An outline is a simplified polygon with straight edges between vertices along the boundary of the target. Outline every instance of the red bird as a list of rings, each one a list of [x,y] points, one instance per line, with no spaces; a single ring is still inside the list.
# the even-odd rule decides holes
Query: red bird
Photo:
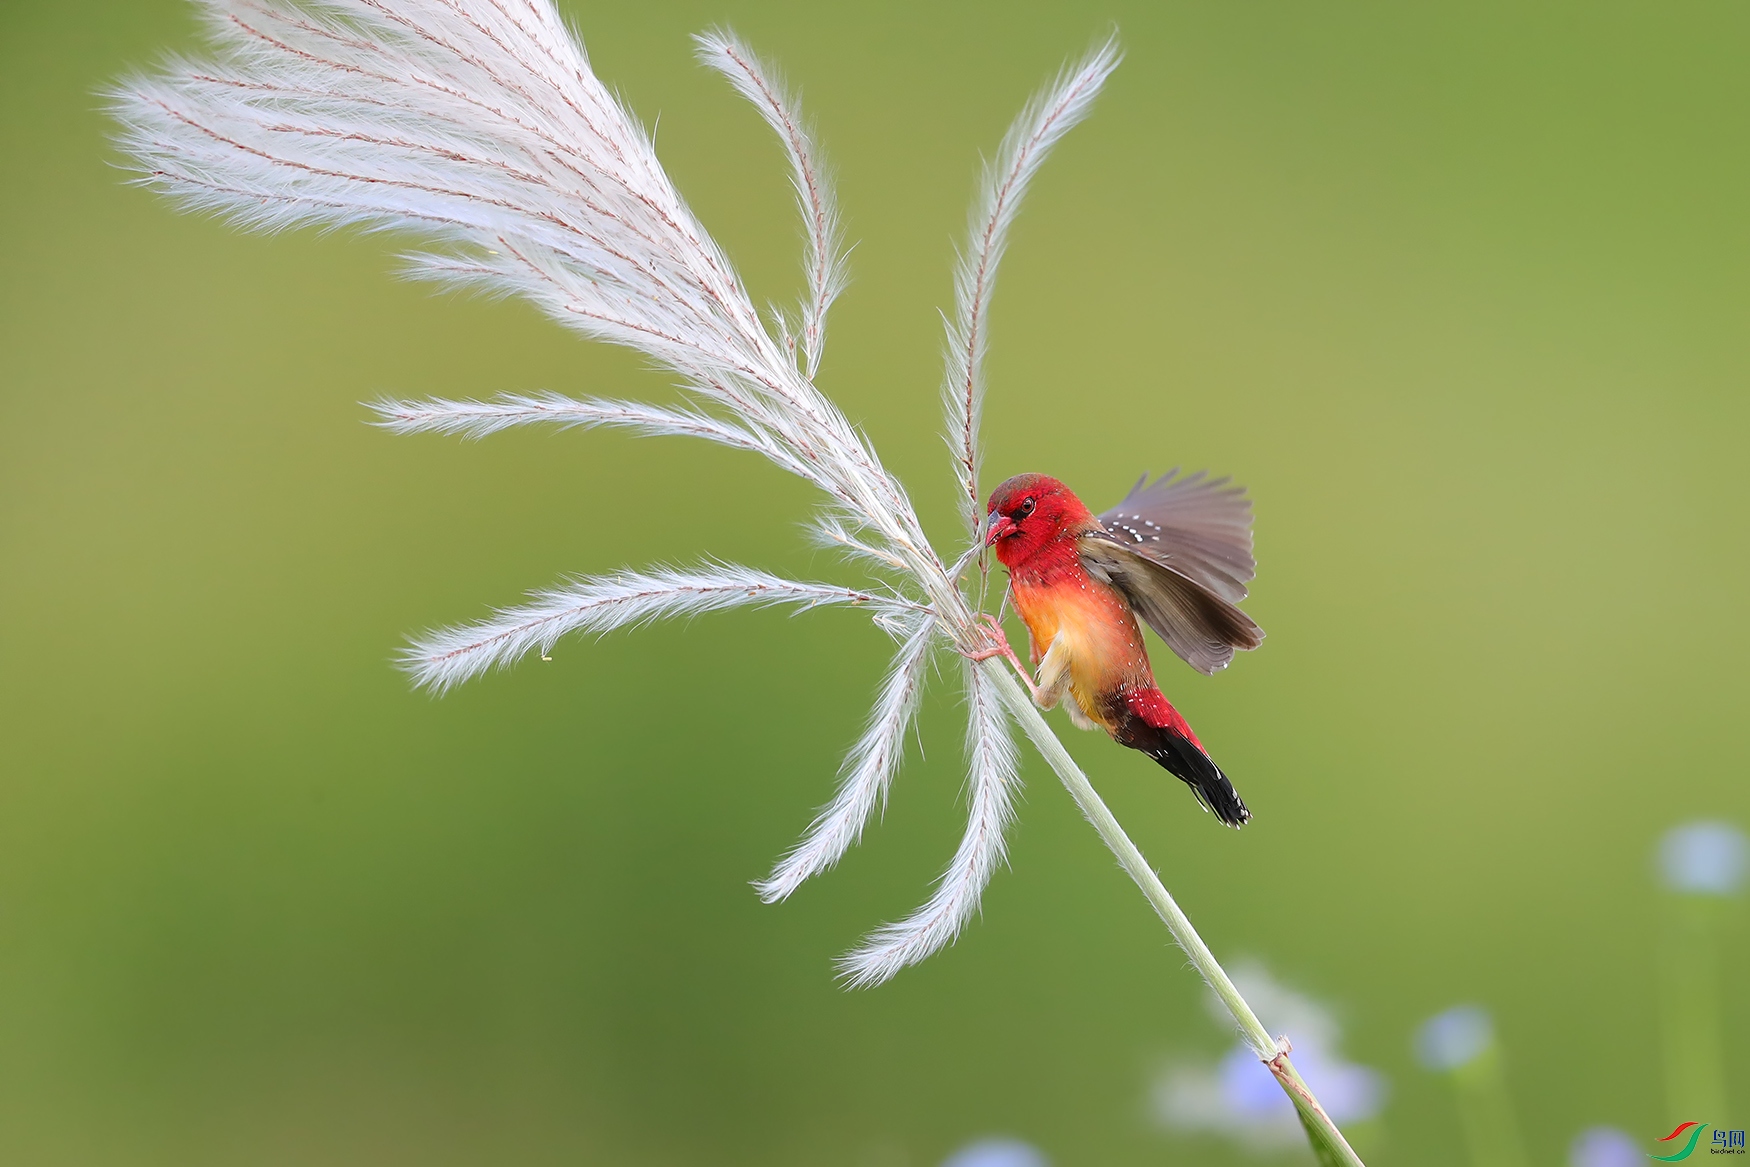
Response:
[[[1236,649],[1255,649],[1265,633],[1236,606],[1254,573],[1250,504],[1243,489],[1197,474],[1174,480],[1174,471],[1149,485],[1147,474],[1118,506],[1096,518],[1063,482],[1041,474],[1022,474],[996,487],[987,505],[987,541],[1010,574],[1009,596],[1028,629],[1038,681],[1029,676],[1003,638],[997,652],[1010,658],[1042,708],[1054,708],[1066,691],[1072,699],[1065,709],[1080,728],[1104,728],[1117,743],[1143,752],[1189,785],[1201,803],[1227,825],[1239,827],[1251,814],[1225,775],[1207,754],[1192,729],[1158,689],[1139,628],[1138,615],[1188,664],[1207,675],[1227,666]]]

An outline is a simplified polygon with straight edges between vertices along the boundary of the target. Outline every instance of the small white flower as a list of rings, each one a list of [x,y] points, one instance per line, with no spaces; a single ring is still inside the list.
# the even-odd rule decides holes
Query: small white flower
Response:
[[[1480,1006],[1467,1004],[1453,1007],[1429,1018],[1418,1028],[1415,1039],[1415,1050],[1419,1061],[1425,1068],[1440,1072],[1455,1070],[1472,1062],[1493,1045],[1494,1033],[1492,1021],[1487,1011]]]
[[[1658,850],[1658,870],[1666,886],[1678,892],[1720,896],[1731,895],[1742,887],[1750,860],[1750,842],[1738,827],[1722,821],[1701,820],[1674,827],[1662,837]]]
[[[1165,1127],[1184,1132],[1206,1132],[1230,1137],[1255,1150],[1283,1148],[1304,1142],[1296,1110],[1254,1050],[1242,1041],[1214,1063],[1184,1063],[1170,1067],[1155,1080],[1151,1102],[1156,1117]],[[1260,964],[1237,968],[1233,979],[1270,1031],[1289,1037],[1297,1070],[1335,1122],[1342,1126],[1375,1118],[1383,1108],[1386,1091],[1382,1076],[1371,1068],[1348,1062],[1340,1054],[1340,1025],[1329,1008],[1279,983]],[[1218,1020],[1227,1020],[1217,1001],[1212,1003],[1211,1014]]]
[[[1611,1127],[1601,1126],[1587,1129],[1576,1136],[1569,1150],[1569,1167],[1639,1167],[1647,1162],[1647,1157],[1633,1138],[1621,1130]]]
[[[1025,1141],[1009,1138],[989,1138],[977,1141],[960,1149],[945,1159],[941,1167],[1049,1167],[1049,1160],[1040,1150]]]

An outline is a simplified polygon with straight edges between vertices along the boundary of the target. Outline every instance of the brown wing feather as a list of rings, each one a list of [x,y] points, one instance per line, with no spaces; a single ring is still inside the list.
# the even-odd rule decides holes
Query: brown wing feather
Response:
[[[1092,574],[1113,584],[1122,592],[1140,618],[1156,631],[1174,652],[1199,672],[1211,674],[1229,665],[1235,650],[1254,650],[1264,640],[1264,631],[1236,606],[1178,570],[1141,553],[1140,549],[1101,530],[1084,535],[1077,546],[1083,563]]]
[[[1245,598],[1256,568],[1252,535],[1252,507],[1243,487],[1229,484],[1229,478],[1210,479],[1204,471],[1177,479],[1177,468],[1150,484],[1146,473],[1120,504],[1097,517],[1113,539],[1133,545],[1139,554],[1167,566],[1233,604]]]

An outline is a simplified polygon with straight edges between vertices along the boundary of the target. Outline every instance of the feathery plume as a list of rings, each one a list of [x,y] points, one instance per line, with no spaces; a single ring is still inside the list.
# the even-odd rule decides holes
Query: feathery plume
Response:
[[[434,631],[417,638],[402,654],[401,660],[417,686],[441,692],[493,668],[505,667],[538,647],[544,657],[561,636],[574,631],[600,633],[661,619],[751,605],[795,604],[804,609],[827,605],[869,606],[888,621],[918,609],[903,601],[838,586],[790,581],[762,571],[731,564],[712,564],[690,571],[662,569],[575,580],[563,587],[536,592],[532,604],[499,610],[490,620]]]
[[[820,486],[830,501],[816,533],[845,554],[899,573],[878,592],[796,582],[726,564],[575,580],[479,623],[418,636],[401,661],[418,685],[439,692],[577,631],[596,631],[745,604],[860,604],[903,643],[865,735],[852,750],[838,795],[760,890],[777,899],[842,856],[890,785],[934,643],[973,653],[989,644],[957,582],[967,560],[946,569],[926,538],[909,499],[863,438],[815,386],[827,312],[845,279],[836,203],[817,145],[795,101],[743,41],[723,30],[696,38],[699,57],[725,75],[777,133],[788,157],[805,228],[807,289],[795,323],[770,334],[729,262],[671,184],[644,130],[597,78],[549,0],[199,0],[218,48],[217,59],[130,81],[113,95],[123,147],[142,167],[140,182],[247,227],[271,230],[310,224],[414,231],[433,247],[412,260],[416,275],[528,298],[570,328],[641,351],[679,374],[686,401],[676,406],[533,393],[481,401],[376,402],[377,423],[397,433],[434,432],[476,437],[532,422],[696,437],[757,453]],[[959,278],[957,431],[963,483],[976,494],[976,422],[991,280],[1022,193],[1053,143],[1081,117],[1118,57],[1110,42],[1028,106],[990,170]],[[1000,705],[982,674],[969,670],[971,821],[959,854],[923,911],[880,933],[846,963],[852,983],[873,984],[949,942],[970,915],[1001,851],[1016,763]]]
[[[908,919],[882,926],[839,962],[842,978],[853,987],[879,984],[951,943],[978,908],[984,886],[1005,855],[1005,830],[1013,815],[1012,796],[1018,781],[1018,759],[1005,712],[984,674],[969,661],[965,670],[968,708],[969,822],[959,847],[930,899]]]
[[[828,514],[816,519],[807,530],[813,543],[837,551],[848,558],[860,558],[894,570],[905,571],[907,566],[903,561],[890,554],[868,544],[846,530],[844,525]]]
[[[1031,181],[1057,142],[1089,114],[1095,97],[1122,57],[1115,39],[1108,39],[1077,65],[1063,71],[1052,85],[1033,98],[1011,125],[994,160],[984,167],[979,194],[970,217],[967,242],[959,254],[955,272],[956,308],[947,326],[944,392],[947,436],[961,490],[960,505],[970,529],[975,531],[982,516],[982,498],[979,487],[979,431],[985,387],[984,362],[988,346],[988,316],[997,270],[1006,248],[1008,234]]]
[[[902,758],[905,738],[917,711],[925,672],[937,634],[927,621],[919,621],[905,639],[895,657],[868,726],[846,759],[841,784],[832,802],[821,811],[800,843],[780,861],[768,878],[755,884],[761,898],[770,904],[789,897],[804,880],[835,865],[849,847],[859,841],[866,822],[878,805],[885,805],[888,789]]]
[[[811,379],[816,375],[823,347],[826,312],[848,280],[835,195],[830,177],[820,160],[821,152],[811,130],[797,113],[797,103],[785,90],[773,71],[731,31],[719,29],[695,37],[699,59],[728,78],[739,94],[752,103],[781,140],[792,168],[792,183],[804,223],[806,247],[804,265],[809,287],[800,308],[794,339],[800,346],[804,374]]]
[[[747,47],[726,31],[699,37],[698,49],[776,129],[788,156],[805,227],[807,290],[795,324],[780,317],[773,337],[724,254],[675,191],[642,127],[602,84],[550,0],[195,0],[213,35],[216,59],[130,80],[111,94],[122,146],[139,167],[141,183],[248,228],[274,230],[303,225],[413,231],[434,250],[411,258],[415,275],[527,298],[571,329],[640,351],[678,374],[686,401],[678,407],[536,395],[477,402],[378,403],[379,424],[398,432],[436,431],[476,437],[531,421],[693,436],[760,453],[819,486],[830,500],[818,533],[850,554],[898,571],[894,594],[799,582],[725,564],[575,580],[482,623],[418,637],[403,660],[418,685],[440,691],[574,631],[596,631],[738,605],[861,605],[903,645],[835,800],[761,890],[776,899],[841,856],[889,785],[931,647],[944,640],[966,657],[970,821],[959,848],[927,904],[908,919],[879,929],[840,963],[850,985],[875,985],[950,943],[973,913],[1003,849],[1018,771],[1007,716],[1016,718],[1233,1016],[1251,1048],[1290,1095],[1323,1162],[1361,1163],[1014,679],[985,657],[994,642],[958,583],[978,548],[946,568],[925,537],[911,502],[862,436],[815,386],[828,310],[845,277],[831,186],[797,105]],[[991,291],[1012,221],[1029,182],[1054,144],[1082,118],[1119,56],[1110,40],[1027,105],[989,167],[956,273],[956,313],[948,323],[947,422],[966,522],[977,530],[980,416]]]
[[[386,399],[368,404],[380,418],[375,424],[396,434],[439,433],[478,439],[518,425],[553,424],[563,428],[621,428],[643,436],[689,436],[761,454],[791,472],[808,479],[810,472],[789,450],[765,434],[693,409],[675,409],[633,401],[606,399],[575,399],[549,393],[532,395],[504,394],[489,402],[436,399],[409,401]]]
[[[126,84],[113,96],[124,148],[140,163],[144,183],[251,228],[275,229],[306,224],[412,229],[438,247],[412,260],[416,274],[529,298],[560,321],[591,336],[639,349],[679,373],[691,396],[788,453],[787,468],[803,468],[841,510],[877,532],[941,600],[950,598],[908,499],[858,434],[766,330],[730,263],[672,186],[642,128],[595,76],[548,0],[204,0],[221,58]],[[817,181],[821,247],[814,344],[838,269],[824,181]],[[803,135],[799,157],[813,158]]]

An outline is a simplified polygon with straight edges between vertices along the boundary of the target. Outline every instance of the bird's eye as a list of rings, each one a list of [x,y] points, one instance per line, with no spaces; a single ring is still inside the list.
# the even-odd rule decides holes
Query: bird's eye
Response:
[[[1035,510],[1036,504],[1035,498],[1030,497],[1025,498],[1017,509],[1016,516],[1019,519],[1024,519],[1030,515]]]

